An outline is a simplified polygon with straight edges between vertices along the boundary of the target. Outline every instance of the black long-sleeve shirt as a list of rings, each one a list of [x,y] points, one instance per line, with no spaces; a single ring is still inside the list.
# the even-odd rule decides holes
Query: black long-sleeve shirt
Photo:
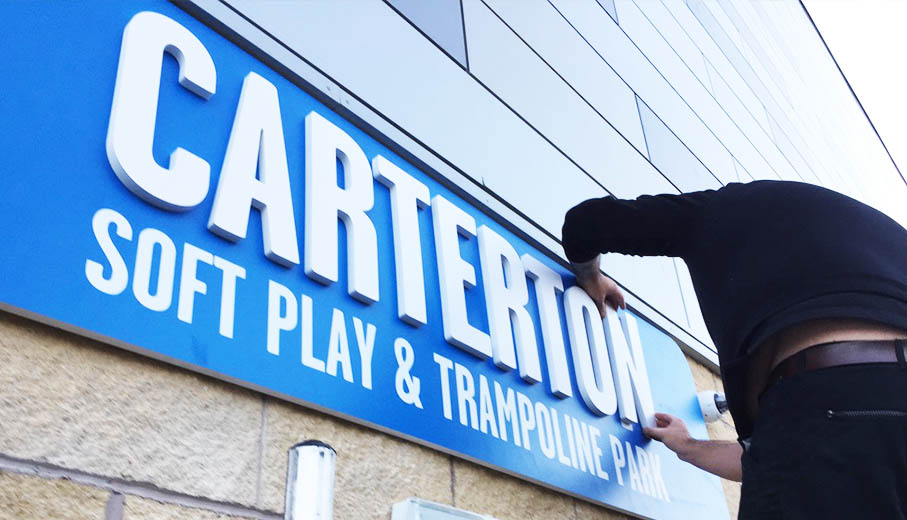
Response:
[[[745,378],[752,352],[766,339],[785,328],[815,318],[860,318],[907,330],[907,230],[881,212],[834,191],[804,183],[781,181],[759,181],[746,184],[730,184],[720,189],[676,195],[641,196],[635,200],[622,200],[611,197],[587,200],[568,211],[562,231],[564,251],[572,262],[588,261],[600,253],[613,252],[644,256],[678,256],[687,263],[707,328],[717,348],[722,376],[731,412],[741,439],[749,436],[753,427],[745,407]]]

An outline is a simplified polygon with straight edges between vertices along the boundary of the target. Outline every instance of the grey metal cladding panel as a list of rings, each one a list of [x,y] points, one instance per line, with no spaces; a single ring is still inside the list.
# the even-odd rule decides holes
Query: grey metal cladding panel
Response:
[[[794,149],[802,156],[804,160],[810,167],[824,186],[830,187],[830,178],[828,173],[830,161],[828,154],[823,152],[815,153],[818,148],[818,143],[808,143],[803,137],[801,132],[789,125],[786,129],[778,125],[780,124],[772,118],[768,119],[774,136],[778,139],[787,140],[791,142]]]
[[[668,257],[640,257],[610,253],[602,256],[601,263],[603,271],[623,284],[636,295],[657,309],[674,322],[689,330],[689,326],[680,285],[672,259]]]
[[[744,105],[755,107],[749,111],[759,113],[759,107],[763,107],[777,121],[787,121],[787,116],[792,110],[783,111],[760,82],[756,84],[749,84],[735,67],[699,21],[681,0],[663,0],[663,4],[669,9],[674,17],[701,50]],[[772,173],[743,157],[738,157],[757,178],[772,178]],[[758,149],[760,143],[755,143]],[[756,91],[762,92],[758,96]],[[739,155],[739,151],[733,152]]]
[[[760,126],[754,117],[737,99],[732,92],[725,99],[727,104],[719,105],[692,73],[661,35],[632,0],[617,0],[618,12],[622,22],[621,26],[690,106],[715,133],[731,152],[740,156],[752,164],[757,164],[760,157],[782,178],[800,181],[800,177],[769,137],[768,131]]]
[[[643,102],[639,101],[639,108],[651,160],[665,174],[684,192],[720,188],[721,184],[677,137]]]
[[[661,2],[656,0],[634,0],[638,8],[662,36],[697,77],[704,86],[708,87],[708,78],[700,49],[694,43]]]
[[[706,0],[706,4],[714,18],[735,41],[741,52],[754,69],[763,79],[776,96],[780,94],[789,104],[793,104],[792,86],[785,83],[787,78],[782,72],[780,64],[772,62],[758,43],[757,39],[747,37],[748,31],[746,24],[740,23],[740,19],[734,6],[727,0],[719,2]],[[732,19],[731,14],[737,16],[737,20]]]
[[[621,26],[626,34],[657,70],[658,74],[670,83],[670,89],[682,98],[680,102],[688,105],[695,115],[728,150],[754,169],[763,168],[773,171],[781,178],[798,179],[797,174],[749,113],[742,111],[735,120],[715,100],[640,10],[632,0],[617,0],[618,13],[622,22]],[[713,169],[712,162],[706,157],[701,156],[693,143],[697,136],[677,126],[676,122],[663,115],[660,100],[652,96],[640,95],[647,104],[681,137],[709,168]],[[631,85],[636,87],[637,83],[631,80]]]
[[[444,54],[381,0],[347,0],[295,3],[229,0],[230,4],[340,84],[472,178],[487,185],[515,207],[555,236],[559,236],[564,212],[589,196],[603,195],[604,191],[451,59]],[[552,184],[543,195],[527,189],[508,191],[516,175],[527,185],[542,186]],[[551,184],[552,172],[556,172],[559,182]]]
[[[801,153],[797,150],[784,132],[779,127],[774,126],[772,130],[779,147],[786,156],[800,173],[804,181],[816,184],[823,185],[823,182],[816,173],[804,159]]]
[[[741,60],[732,61],[701,22],[682,0],[662,0],[663,4],[668,8],[676,19],[718,70],[728,81],[735,91],[739,92],[750,91],[758,103],[762,104],[777,118],[784,117],[784,112],[780,106],[769,94],[766,88],[750,69],[748,76],[744,76],[745,71],[737,70]]]
[[[466,66],[467,60],[460,0],[435,0],[428,2],[421,0],[385,0],[389,3],[421,30],[430,38],[458,61],[461,65]]]
[[[746,46],[751,49],[764,68],[769,71],[778,71],[782,73],[785,81],[784,90],[790,92],[796,85],[790,81],[797,75],[787,76],[793,72],[790,62],[782,55],[775,52],[775,48],[770,41],[766,40],[755,33],[751,27],[755,27],[757,31],[761,29],[759,22],[752,15],[748,23],[744,13],[751,14],[746,8],[753,9],[751,7],[740,5],[745,9],[743,14],[737,7],[738,2],[732,1],[723,1],[718,4],[726,16],[746,42]]]
[[[617,0],[618,13],[622,22],[620,26],[658,71],[698,116],[714,133],[721,142],[733,153],[759,153],[745,137],[753,133],[755,124],[752,118],[744,117],[736,120],[716,102],[700,79],[696,77],[688,66],[666,40],[633,0]],[[772,164],[776,171],[783,172],[783,167],[778,164]],[[685,140],[690,136],[678,133]],[[709,165],[707,159],[702,161]]]
[[[601,6],[612,18],[615,22],[619,22],[617,15],[616,9],[614,4],[614,0],[596,0]]]
[[[767,106],[755,93],[752,87],[746,83],[701,24],[681,0],[662,0],[662,4],[690,38],[721,75],[744,105],[750,108],[751,112],[758,116],[761,111],[765,111]],[[774,111],[777,117],[778,111]]]
[[[756,11],[753,3],[748,0],[734,0],[732,6],[726,6],[728,11],[738,13],[739,21],[734,19],[735,25],[753,28],[746,32],[756,39],[767,54],[769,62],[776,64],[781,69],[786,81],[787,88],[794,92],[795,102],[800,105],[803,98],[808,92],[805,79],[807,75],[795,64],[786,50],[786,44],[783,37],[779,40],[778,35],[773,26],[766,26],[760,16]]]
[[[734,175],[729,166],[728,151],[635,45],[601,8],[594,0],[558,0],[550,2],[597,53],[601,55],[630,86],[684,141],[697,156],[721,179],[729,179]]]
[[[638,8],[643,12],[645,16],[693,72],[708,89],[711,85],[704,62],[706,58],[696,44],[661,1],[655,0],[634,0]],[[755,102],[745,105],[760,125],[768,132],[768,124],[762,104],[750,93],[752,97],[747,99]]]
[[[515,32],[602,116],[606,119],[641,152],[645,153],[645,144],[632,90],[596,52],[569,25],[546,0],[525,0],[518,2],[510,0],[484,0],[485,4]]]
[[[706,66],[712,87],[712,92],[715,99],[724,109],[727,113],[742,129],[745,124],[748,130],[746,133],[752,142],[754,134],[761,131],[768,139],[772,137],[771,128],[766,114],[762,105],[750,108],[745,106],[710,62],[706,59]],[[753,110],[759,112],[761,119],[753,114]]]
[[[743,55],[722,27],[702,0],[688,0],[687,4],[695,16],[735,68],[749,85],[751,84],[756,93],[764,103],[776,105],[780,111],[791,108],[791,103],[783,95],[773,96],[765,82],[756,72],[753,67]]]
[[[748,9],[750,16],[754,14],[762,21],[761,26],[767,30],[768,39],[775,44],[778,49],[779,54],[783,55],[792,65],[792,70],[799,75],[800,79],[806,83],[809,77],[808,73],[797,66],[796,53],[793,49],[797,45],[792,46],[785,34],[778,26],[775,19],[771,19],[761,5],[765,2],[751,2],[748,0],[738,1],[738,4]]]
[[[470,55],[471,72],[510,106],[613,194],[622,198],[634,198],[640,194],[673,193],[678,191],[649,162],[646,158],[617,132],[600,116],[522,41],[480,0],[464,0],[463,4]],[[635,109],[635,99],[623,96],[613,102],[628,103]],[[522,179],[513,178],[514,189],[526,189]]]

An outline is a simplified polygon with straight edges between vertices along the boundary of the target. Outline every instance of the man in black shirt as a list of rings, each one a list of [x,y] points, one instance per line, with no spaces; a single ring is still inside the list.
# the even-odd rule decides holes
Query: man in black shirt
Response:
[[[658,413],[656,426],[645,429],[648,436],[662,441],[683,459],[723,477],[743,481],[740,518],[814,518],[866,517],[907,519],[907,362],[904,357],[907,334],[907,230],[877,210],[830,190],[808,184],[779,181],[760,181],[747,184],[730,184],[720,189],[679,195],[642,196],[632,201],[609,197],[585,201],[567,212],[563,229],[563,246],[580,284],[603,312],[606,304],[622,308],[623,298],[617,285],[599,271],[598,258],[602,252],[680,257],[687,263],[707,327],[718,350],[722,378],[741,443],[692,440],[680,419]]]

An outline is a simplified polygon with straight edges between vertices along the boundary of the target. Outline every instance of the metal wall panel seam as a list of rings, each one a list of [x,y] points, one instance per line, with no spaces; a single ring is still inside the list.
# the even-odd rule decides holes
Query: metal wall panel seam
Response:
[[[687,7],[683,2],[669,2],[669,0],[662,0],[662,3],[668,10],[681,27],[684,27],[684,23],[677,17],[679,12],[670,8],[674,5],[683,6],[681,12],[687,13],[691,21],[697,25],[704,36],[706,42],[710,42],[717,54],[722,57],[732,72],[738,76],[742,85],[735,86],[734,90],[741,88],[752,93],[756,100],[764,105],[768,113],[774,114],[779,121],[787,116],[786,112],[782,110],[780,106],[771,95],[761,95],[755,91],[757,86],[762,86],[762,91],[767,94],[767,89],[759,82],[749,82],[744,78],[742,74],[732,62],[725,52],[715,41],[710,33]],[[697,39],[684,28],[684,31],[695,41]],[[706,51],[700,43],[695,44],[705,53]],[[716,62],[712,65],[718,65]]]
[[[643,15],[675,51],[682,61],[686,63],[696,76],[701,78],[703,84],[708,89],[707,83],[714,85],[708,75],[704,62],[708,61],[700,49],[661,2],[634,0]],[[752,103],[748,103],[732,90],[734,97],[738,99],[745,109],[751,114],[758,124],[768,131],[767,115],[763,103],[754,97]],[[695,50],[695,54],[689,51],[685,53],[680,52],[677,44],[681,41]],[[698,74],[699,66],[694,67],[688,60],[692,60],[694,56],[697,62],[703,62],[702,68],[703,74]],[[667,33],[668,29],[679,35],[673,37]]]
[[[706,23],[703,18],[709,19],[716,24],[715,28],[728,38],[733,46],[733,51],[739,54],[756,75],[763,80],[766,86],[776,97],[780,96],[780,100],[786,101],[790,108],[794,106],[788,92],[777,84],[776,79],[773,75],[769,74],[767,69],[762,69],[767,74],[762,74],[756,69],[762,67],[761,62],[747,59],[746,50],[751,51],[723,10],[717,11],[711,7],[714,3],[701,0],[690,0],[686,3],[701,22]],[[693,9],[694,5],[700,9]]]
[[[711,73],[717,74],[717,70],[709,71],[708,61],[704,54],[700,54],[706,63],[706,69],[709,81],[711,82],[711,89],[700,80],[697,74],[670,43],[662,32],[655,24],[642,8],[638,0],[633,0],[640,12],[642,16],[652,27],[654,31],[660,35],[660,36],[671,49],[677,57],[687,68],[691,72],[692,76],[696,78],[705,90],[710,93],[711,96],[719,106],[723,107],[725,113],[732,122],[735,119],[728,113],[726,109],[719,100],[717,96],[717,91],[715,83],[715,79],[711,78]],[[759,120],[749,109],[743,101],[739,99],[734,91],[728,85],[727,91],[730,92],[756,124],[770,140],[772,138],[768,133],[768,131],[759,124]],[[745,136],[747,135],[739,125],[736,125],[741,132]],[[755,146],[751,139],[749,139],[750,143],[758,150],[762,149],[759,147]],[[658,68],[653,62],[654,67]],[[792,168],[794,164],[790,164]],[[669,17],[670,13],[668,13]]]
[[[546,0],[527,0],[517,3],[507,0],[484,0],[487,5],[542,58],[607,119],[636,147],[642,151],[642,130],[638,117],[632,109],[633,91],[615,71],[611,64],[603,61],[561,18]],[[590,4],[597,13],[602,13],[601,4]],[[497,56],[500,52],[496,48],[485,54]],[[613,24],[610,14],[606,19]],[[463,0],[466,7],[469,0]]]
[[[591,109],[617,133],[634,151],[648,161],[649,158],[641,151],[603,115],[569,82],[546,60],[517,32],[492,8],[488,4],[485,0],[480,0],[483,5],[505,26],[541,61],[587,105]],[[676,189],[679,194],[682,191],[670,178],[655,165],[649,161],[653,168],[669,183]],[[627,85],[634,94],[636,94],[631,87]],[[477,77],[477,81],[482,82]]]
[[[755,93],[750,86],[745,83],[737,72],[731,66],[731,69],[742,82],[733,89],[738,98],[746,92],[749,101],[741,99],[744,105],[758,105],[767,114],[768,111],[764,103]],[[658,2],[661,7],[680,29],[692,42],[694,46],[702,52],[704,61],[707,59],[705,51],[683,24],[677,17],[676,13],[669,8],[665,2],[670,0],[663,0]],[[692,13],[689,14],[692,18]],[[727,61],[726,56],[724,61]],[[716,72],[719,72],[716,67]],[[716,65],[713,63],[713,67]]]
[[[687,112],[692,115],[692,119],[695,119],[701,125],[705,135],[710,135],[716,144],[715,148],[720,148],[725,155],[731,155],[727,148],[708,127],[696,114],[676,91],[672,87],[673,93],[681,103],[677,103],[677,107],[683,107],[690,112]],[[610,64],[607,59],[602,56],[601,52],[596,48],[582,32],[577,29],[573,22],[562,13],[560,9],[549,0],[548,2],[551,6],[558,14],[571,28],[583,41],[602,61],[610,66]],[[625,82],[640,98],[644,100],[643,96],[639,96],[637,89],[633,89],[625,79],[621,76],[621,80]],[[670,89],[670,83],[665,80],[662,75],[661,79],[664,80],[663,85],[667,85]],[[720,176],[710,169],[708,170],[720,180]],[[651,68],[655,73],[660,75],[659,71],[653,67]],[[632,41],[624,35],[626,41],[632,44]],[[700,154],[694,152],[694,153],[698,158]],[[706,161],[699,160],[706,165]],[[640,55],[644,57],[644,56],[640,51]],[[710,160],[708,164],[712,164]],[[636,52],[639,52],[638,47]],[[686,148],[689,148],[688,144]],[[709,146],[714,146],[710,144]]]
[[[699,165],[709,173],[716,181],[719,187],[724,185],[721,180],[714,176],[708,168],[686,145],[676,134],[641,98],[637,97],[637,105],[645,129],[646,125],[646,117],[642,115],[644,112],[651,115],[663,129],[667,131],[672,138],[686,151],[695,163]],[[652,157],[652,148],[649,149],[650,159],[654,163],[659,161]],[[647,143],[649,138],[649,133],[654,133],[654,128],[647,132]]]
[[[710,93],[709,94],[714,101],[721,109],[724,114],[740,132],[743,136],[763,158],[771,165],[772,164],[766,156],[764,152],[767,152],[763,146],[757,146],[746,132],[741,127],[739,122],[737,121],[728,113],[726,108]],[[706,92],[709,92],[702,83],[691,68],[689,66],[670,44],[664,36],[643,11],[639,8],[637,0],[633,0],[633,4],[643,18],[649,23],[652,28],[672,50],[677,57],[684,65],[690,73],[693,78],[696,78],[697,82],[701,85]],[[741,103],[741,105],[752,120],[752,121],[762,134],[771,141],[770,136],[762,126],[758,124],[758,120],[753,115],[747,108],[746,106]],[[777,145],[773,142],[769,146],[775,146],[778,153],[780,154],[781,158],[785,160],[792,171],[799,176],[801,180],[806,180],[793,166],[791,162],[783,153],[780,149],[777,149]],[[632,40],[625,30],[621,27],[625,35]],[[654,68],[659,69],[659,67],[650,61],[650,62]],[[639,52],[643,52],[641,48]],[[740,100],[734,95],[736,99]],[[627,0],[628,3],[631,0]],[[633,45],[636,45],[635,41]],[[733,94],[732,88],[731,90],[732,94]],[[667,81],[666,76],[665,79]]]
[[[468,42],[466,34],[465,19],[463,8],[463,0],[459,0],[461,23],[462,33],[463,37],[464,47],[464,52],[466,64],[466,69],[468,73],[469,70],[469,61]]]
[[[715,133],[713,129],[707,125],[703,119],[676,90],[657,68],[651,62],[626,33],[619,26],[619,28],[624,36],[637,50],[641,55],[645,57],[648,62],[671,89],[702,125],[729,154],[734,155]],[[778,179],[782,178],[774,168],[756,148],[742,132],[741,133],[744,139],[752,146],[753,150],[765,164],[765,165]],[[575,25],[571,22],[569,18],[565,15],[552,3],[552,4],[558,12],[593,49],[595,48]],[[599,52],[599,55],[606,63],[607,61]]]
[[[644,143],[646,147],[646,152],[649,160],[652,161],[652,156],[650,148],[649,150],[648,139],[646,135],[645,128],[643,125],[643,133]],[[642,116],[640,104],[641,100],[638,95],[634,93],[635,100],[637,109],[637,114],[638,112],[641,122],[642,120]]]
[[[402,12],[388,0],[382,0],[384,4],[402,18],[408,22],[411,26],[449,58],[457,64],[461,68],[468,71],[468,55],[464,57],[466,64],[462,63],[424,31],[423,28],[411,20],[406,14]],[[461,27],[463,35],[464,49],[464,54],[466,54],[466,40],[464,24],[461,22]],[[460,0],[460,4],[462,7],[462,1]],[[461,21],[462,19],[462,9],[461,11]]]
[[[597,179],[591,174],[587,171],[577,162],[559,146],[552,141],[546,134],[542,132],[535,126],[526,119],[520,112],[516,110],[509,104],[497,93],[492,89],[490,88],[480,79],[467,68],[460,65],[461,68],[499,102],[509,110],[515,115],[526,125],[530,128],[540,136],[554,148],[558,152],[566,158],[584,174],[592,180],[608,193],[609,195],[613,195],[613,193]],[[456,62],[457,61],[435,42],[429,37],[414,23],[392,6],[385,1],[387,0],[383,0],[391,9],[416,30],[432,44],[446,54],[452,60]],[[632,146],[633,146],[625,136],[621,133],[609,122],[602,115],[602,119],[603,119],[626,141]],[[664,174],[659,171],[659,172],[676,190],[677,188]],[[464,20],[464,41],[466,41],[465,30],[465,17]],[[583,99],[587,104],[589,103],[583,97]],[[537,52],[535,56],[538,56]],[[461,7],[462,5],[462,0],[461,1]],[[276,40],[278,38],[273,38]],[[532,48],[527,45],[527,47]],[[542,58],[539,56],[540,60]],[[545,61],[542,59],[543,63]],[[554,72],[557,74],[557,71]],[[549,65],[545,62],[549,67]],[[680,191],[678,188],[678,192]]]
[[[734,68],[744,77],[747,75],[751,76],[751,80],[747,82],[762,89],[765,93],[761,98],[765,101],[769,98],[778,108],[781,113],[785,113],[781,101],[755,70],[735,46],[731,49],[727,49],[720,44],[715,38],[722,35],[730,39],[720,26],[715,27],[716,31],[712,31],[707,27],[705,18],[718,23],[714,18],[709,16],[711,13],[701,11],[697,12],[693,7],[701,4],[696,2],[691,5],[690,2],[687,2],[688,9],[725,56]],[[728,53],[731,50],[736,51],[736,57],[744,64],[739,67]],[[792,103],[782,93],[781,97],[786,101],[789,109],[793,107]]]
[[[506,26],[544,63],[565,83],[591,108],[628,142],[632,147],[632,143],[613,125],[568,81],[546,60],[502,17],[484,0],[480,1]],[[645,142],[647,149],[645,154],[634,147],[640,155],[647,158],[654,168],[680,192],[682,192],[676,184],[672,181],[670,177],[660,170],[660,168],[651,161],[651,154],[648,148],[648,144]],[[641,99],[639,95],[620,75],[617,71],[613,71],[621,79],[634,94],[637,100]],[[721,181],[707,166],[703,164],[709,172],[719,184],[723,184]],[[681,143],[683,143],[685,148],[689,150],[683,140],[678,137]],[[690,153],[697,157],[691,150]],[[696,157],[701,164],[703,162]],[[645,130],[643,134],[645,139]]]
[[[816,182],[820,182],[819,177],[813,169],[804,161],[803,168],[797,168],[795,162],[797,157],[793,157],[785,151],[783,139],[787,139],[785,134],[781,131],[780,127],[773,128],[778,125],[771,122],[775,119],[769,114],[765,113],[768,129],[760,128],[767,138],[774,143],[782,157],[784,157],[793,169],[799,173],[804,180],[808,177],[814,178]],[[722,87],[721,91],[730,93],[738,102],[742,104],[742,102],[711,64],[707,61],[713,85]],[[788,139],[788,143],[798,155],[799,153]],[[715,88],[715,95],[718,95],[719,89]],[[800,157],[802,161],[802,155]]]
[[[566,261],[559,242],[540,226],[496,195],[489,192],[447,160],[352,93],[348,92],[322,71],[222,0],[192,0],[188,2],[175,1],[176,4],[261,60],[355,124],[422,170],[490,215],[545,254],[566,266]],[[686,353],[703,362],[713,370],[717,370],[717,355],[715,351],[641,299],[630,293],[627,299],[630,306],[639,311],[643,317],[676,339]],[[333,98],[324,91],[338,92]]]
[[[725,52],[714,40],[711,35],[689,9],[681,2],[668,2],[668,0],[662,0],[662,4],[685,32],[706,55],[707,51],[699,41],[690,33],[688,29],[698,28],[704,38],[703,43],[711,44],[716,55],[723,59],[724,63],[712,62],[715,72],[722,76],[735,94],[746,92],[752,94],[754,102],[760,104],[766,112],[767,116],[773,117],[780,126],[794,125],[788,118],[790,111],[784,112],[771,96],[761,96],[754,91],[755,83],[751,84],[747,83],[735,66],[729,59]],[[688,13],[690,21],[696,25],[692,28],[686,26],[677,16],[682,13]],[[718,70],[719,66],[728,68],[730,77]],[[683,6],[681,11],[675,11],[670,8],[674,5]],[[795,119],[799,117],[795,111],[793,115]],[[729,83],[733,80],[735,85]]]
[[[788,76],[797,80],[801,89],[805,87],[805,83],[787,56],[777,50],[774,42],[765,38],[757,32],[753,31],[743,15],[734,5],[734,3],[724,2],[720,6],[734,25],[741,33],[762,62],[764,67],[768,70],[768,64],[763,60],[768,60],[769,64],[774,61],[783,66],[785,72]]]

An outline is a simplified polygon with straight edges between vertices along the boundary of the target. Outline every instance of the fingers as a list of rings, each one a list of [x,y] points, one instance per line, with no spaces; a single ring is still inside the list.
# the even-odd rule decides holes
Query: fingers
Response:
[[[661,413],[656,413],[654,417],[655,417],[655,422],[657,427],[661,428],[665,428],[672,424],[675,418],[669,414]]]
[[[597,298],[593,300],[600,314],[600,317],[603,318],[606,316],[606,309],[605,304],[606,306],[605,300],[608,298],[606,297],[603,299],[599,299]]]
[[[606,300],[615,310],[620,309],[626,309],[626,306],[623,295],[620,291],[615,289],[606,296]]]
[[[661,440],[661,432],[657,428],[645,427],[643,429],[643,434],[647,437],[651,439],[657,440]]]

